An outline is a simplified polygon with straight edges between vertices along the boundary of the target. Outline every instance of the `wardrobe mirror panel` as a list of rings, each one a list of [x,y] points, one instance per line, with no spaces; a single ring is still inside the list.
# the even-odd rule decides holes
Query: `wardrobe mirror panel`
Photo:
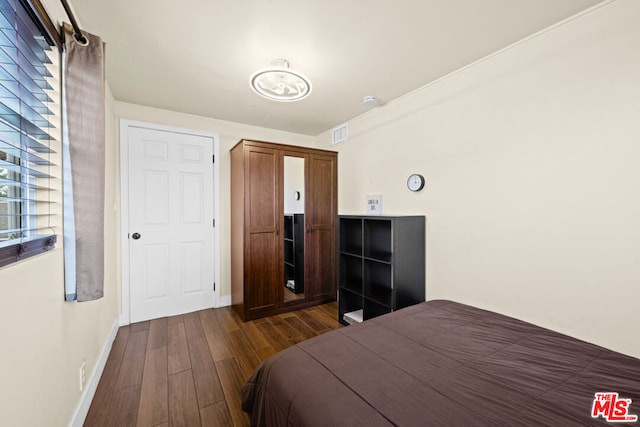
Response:
[[[304,267],[305,211],[305,158],[284,155],[284,177],[283,181],[284,217],[284,302],[289,303],[305,299]]]

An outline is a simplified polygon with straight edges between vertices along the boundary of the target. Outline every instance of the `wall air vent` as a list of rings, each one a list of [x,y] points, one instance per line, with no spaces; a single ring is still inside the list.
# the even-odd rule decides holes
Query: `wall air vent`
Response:
[[[348,138],[348,122],[337,127],[332,130],[332,144],[336,144],[347,140]]]

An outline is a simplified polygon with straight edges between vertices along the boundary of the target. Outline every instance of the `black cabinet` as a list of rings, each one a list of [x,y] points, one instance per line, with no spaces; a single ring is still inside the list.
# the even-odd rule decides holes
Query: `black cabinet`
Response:
[[[299,294],[304,292],[304,214],[284,214],[284,257],[285,279],[285,286],[294,293]]]
[[[425,300],[425,216],[339,216],[339,322],[346,324],[369,319]]]

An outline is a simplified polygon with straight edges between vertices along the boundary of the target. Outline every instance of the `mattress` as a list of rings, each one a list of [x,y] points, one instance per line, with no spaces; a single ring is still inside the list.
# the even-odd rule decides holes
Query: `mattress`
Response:
[[[288,348],[262,363],[248,380],[242,391],[243,406],[254,426],[457,426],[608,425],[625,421],[632,425],[640,425],[633,417],[640,414],[640,360],[503,315],[446,300],[437,300],[423,303],[321,335]]]

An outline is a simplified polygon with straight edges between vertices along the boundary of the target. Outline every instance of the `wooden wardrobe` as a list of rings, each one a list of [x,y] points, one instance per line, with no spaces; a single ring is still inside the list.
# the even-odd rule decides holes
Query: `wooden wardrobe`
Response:
[[[328,302],[336,299],[337,185],[337,152],[259,141],[241,140],[231,151],[231,264],[232,306],[244,321]],[[285,272],[285,258],[292,249],[288,246],[294,242],[304,245],[303,265],[294,268],[303,268],[304,286],[288,287],[303,290],[297,295],[285,286],[292,276]],[[290,239],[290,229],[285,229],[285,217],[290,217],[295,206],[303,211],[303,238]]]

